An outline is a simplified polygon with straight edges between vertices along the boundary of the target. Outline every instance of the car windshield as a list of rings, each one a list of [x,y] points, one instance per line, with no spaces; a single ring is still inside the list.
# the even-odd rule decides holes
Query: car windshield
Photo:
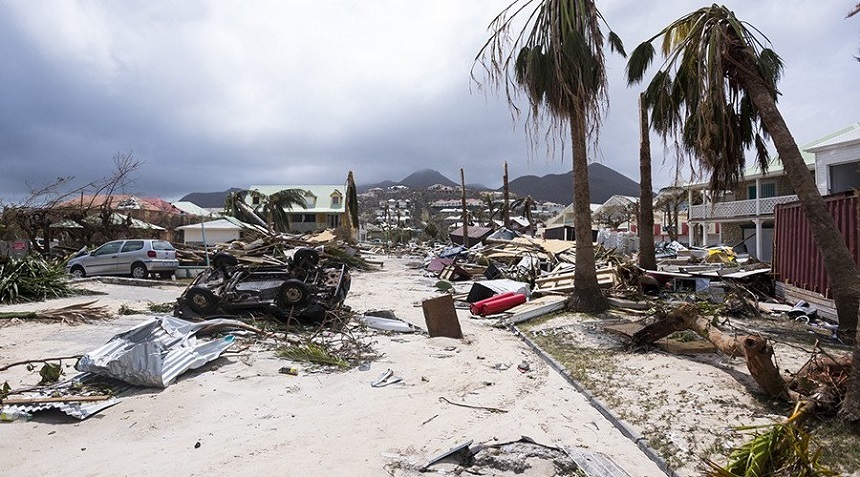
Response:
[[[166,241],[153,241],[152,246],[153,250],[165,250],[170,251],[174,250],[174,248],[171,243],[170,243]]]

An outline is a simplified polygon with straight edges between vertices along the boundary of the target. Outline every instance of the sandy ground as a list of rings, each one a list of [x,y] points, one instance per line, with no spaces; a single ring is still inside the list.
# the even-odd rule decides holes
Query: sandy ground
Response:
[[[664,473],[563,379],[510,331],[492,327],[490,321],[469,319],[467,310],[458,311],[465,339],[431,338],[421,335],[376,335],[374,347],[380,355],[368,370],[352,369],[346,372],[281,374],[279,368],[291,364],[259,345],[241,353],[226,355],[201,369],[187,373],[166,389],[144,389],[83,422],[52,411],[40,413],[29,422],[19,421],[0,425],[5,475],[175,475],[251,475],[264,472],[286,475],[419,475],[417,469],[440,452],[467,441],[482,443],[513,441],[525,436],[547,445],[561,444],[605,453],[632,476],[658,476]],[[111,321],[73,326],[54,323],[5,323],[0,330],[0,364],[21,360],[80,354],[95,348],[147,316],[128,315]],[[356,273],[347,303],[355,312],[387,308],[406,321],[425,327],[420,301],[435,296],[434,280],[406,267],[410,259],[387,258],[383,272]],[[93,283],[87,286],[109,293],[98,300],[116,311],[121,304],[143,310],[147,303],[171,302],[183,289],[175,286],[137,287]],[[36,383],[38,375],[20,366],[0,374],[13,388]],[[80,297],[32,304],[0,307],[0,311],[53,308],[94,298]],[[373,389],[369,384],[388,368],[404,380],[397,384]],[[554,475],[552,463],[532,460],[523,475]],[[442,400],[497,409],[505,412],[458,407]],[[484,469],[484,475],[515,475],[512,470]],[[665,366],[656,358],[638,362],[643,368]],[[441,464],[430,471],[449,474],[455,466]],[[517,364],[528,362],[530,371],[518,371]]]

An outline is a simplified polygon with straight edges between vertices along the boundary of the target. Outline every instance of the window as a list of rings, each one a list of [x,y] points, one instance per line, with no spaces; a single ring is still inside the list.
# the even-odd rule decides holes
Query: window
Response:
[[[116,242],[110,242],[101,246],[91,254],[95,256],[108,255],[118,253],[122,244],[121,240]]]
[[[143,249],[144,244],[142,240],[129,240],[131,241],[126,241],[121,250],[121,252],[131,252]]]
[[[165,250],[170,251],[174,250],[174,248],[170,242],[166,241],[153,241],[152,244],[152,248],[155,250]]]
[[[332,207],[336,207],[340,205],[341,201],[341,197],[337,195],[333,195],[331,199],[332,199]]]
[[[252,199],[252,205],[259,205],[261,200],[262,199],[258,196],[253,196]]]
[[[764,182],[763,181],[759,183],[760,187],[760,193],[756,190],[756,185],[748,185],[747,191],[748,199],[756,199],[757,197],[764,198],[775,197],[777,196],[776,189],[776,182],[772,181]]]
[[[332,228],[336,228],[340,226],[340,215],[338,214],[328,214],[327,217],[327,227]]]

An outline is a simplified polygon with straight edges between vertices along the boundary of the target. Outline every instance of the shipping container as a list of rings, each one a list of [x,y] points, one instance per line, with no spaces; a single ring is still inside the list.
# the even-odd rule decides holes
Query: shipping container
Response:
[[[821,255],[815,243],[799,201],[776,205],[772,267],[777,281],[820,294],[832,300],[830,285]],[[846,192],[825,197],[825,202],[856,263],[860,263],[860,233],[858,217],[860,202],[856,192]]]

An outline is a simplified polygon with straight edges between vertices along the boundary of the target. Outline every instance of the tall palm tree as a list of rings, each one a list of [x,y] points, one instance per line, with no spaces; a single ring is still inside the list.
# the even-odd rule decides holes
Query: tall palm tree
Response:
[[[662,36],[662,54],[665,61],[646,89],[646,103],[652,113],[652,126],[666,138],[673,135],[711,174],[711,187],[716,190],[726,190],[735,185],[745,166],[745,149],[755,146],[759,165],[766,172],[769,158],[764,140],[772,138],[787,176],[795,191],[823,259],[832,288],[842,333],[855,338],[860,297],[860,274],[808,170],[797,145],[776,105],[777,85],[783,66],[780,57],[771,49],[769,40],[753,26],[739,19],[725,6],[712,5],[683,16],[637,47],[627,65],[628,82],[632,84],[641,81],[656,52],[651,43]],[[860,420],[860,343],[855,346],[850,395],[854,403],[843,404],[843,413],[852,420]]]
[[[654,237],[654,230],[652,176],[650,142],[650,128],[648,124],[648,112],[644,98],[644,93],[641,93],[639,101],[640,133],[640,192],[638,226],[638,233],[640,240],[638,263],[641,268],[651,270],[656,269],[656,259]]]
[[[226,214],[245,220],[255,222],[266,227],[272,233],[287,232],[290,227],[289,211],[295,207],[306,208],[305,191],[301,189],[284,189],[269,195],[264,194],[256,190],[241,190],[228,194],[225,205]],[[247,200],[249,196],[253,205],[248,205]]]
[[[492,33],[476,59],[485,69],[492,85],[504,90],[510,106],[515,112],[518,91],[523,90],[529,101],[529,129],[536,141],[543,121],[548,122],[550,132],[558,134],[564,143],[564,126],[569,126],[572,153],[576,237],[576,266],[572,307],[581,311],[603,311],[609,306],[598,286],[591,230],[590,195],[588,180],[587,139],[597,132],[603,113],[608,105],[607,84],[603,47],[605,38],[601,28],[606,22],[592,0],[516,0],[503,10],[490,25]],[[607,40],[611,48],[623,54],[621,39],[610,30]],[[526,22],[519,33],[512,32],[521,14]]]

